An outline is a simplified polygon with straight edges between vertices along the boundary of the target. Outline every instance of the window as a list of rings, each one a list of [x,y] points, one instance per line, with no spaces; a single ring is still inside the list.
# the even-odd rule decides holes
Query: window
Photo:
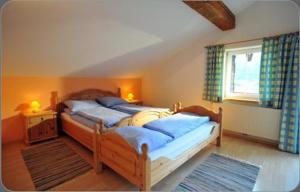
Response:
[[[247,47],[235,49],[231,49],[225,50],[225,91],[224,93],[225,99],[253,100],[258,101],[259,97],[259,78],[260,68],[261,50],[261,46],[256,46],[254,47]]]

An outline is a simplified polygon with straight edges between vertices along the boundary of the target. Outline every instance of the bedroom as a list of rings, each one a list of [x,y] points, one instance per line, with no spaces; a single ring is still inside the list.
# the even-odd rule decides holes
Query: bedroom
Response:
[[[193,181],[186,181],[212,157],[236,160],[246,166],[254,165],[255,170],[252,179],[246,189],[240,176],[236,186],[229,182],[230,176],[222,171],[218,174],[221,178],[219,184],[236,190],[261,191],[290,191],[299,185],[299,62],[298,58],[299,52],[299,9],[296,1],[285,1],[225,0],[212,5],[202,4],[193,9],[193,4],[179,0],[170,1],[108,0],[73,1],[57,0],[33,1],[26,0],[2,2],[1,13],[2,54],[1,64],[2,100],[1,123],[2,143],[2,187],[11,190],[89,190],[104,191],[157,190],[170,191],[185,186],[193,186]],[[128,173],[133,169],[143,175],[142,179],[130,178],[104,158],[120,148],[112,148],[105,152],[101,147],[105,145],[106,131],[111,125],[104,121],[102,115],[108,114],[110,120],[114,120],[113,130],[124,139],[128,135],[120,130],[142,134],[148,139],[153,135],[164,137],[168,146],[192,133],[191,131],[178,138],[165,137],[165,134],[144,125],[179,116],[183,118],[186,112],[191,112],[189,106],[204,106],[195,110],[201,115],[207,116],[218,125],[208,133],[211,140],[183,139],[190,142],[186,148],[179,146],[184,158],[179,165],[158,169],[160,173],[155,173],[146,169],[145,162],[153,169],[155,160],[159,153],[151,150],[151,146],[148,142],[148,155],[143,156],[142,144],[137,151],[148,161],[137,158],[133,161],[138,165],[142,162],[140,167],[130,167]],[[55,141],[62,141],[68,152],[73,151],[74,156],[83,161],[86,169],[77,174],[76,167],[70,167],[70,173],[63,177],[59,174],[51,175],[51,170],[43,169],[54,165],[49,160],[49,154],[39,156],[46,162],[37,165],[37,170],[44,170],[46,176],[31,170],[25,152]],[[88,100],[94,101],[91,105],[103,108],[95,113],[85,110],[85,115],[96,117],[90,129],[80,125],[75,126],[63,117],[67,100]],[[199,189],[204,186],[210,191],[215,191],[217,187],[210,184],[198,184],[209,178],[202,175],[197,177],[195,186]],[[270,51],[279,48],[289,53],[287,60]],[[273,71],[274,59],[284,66],[294,65],[285,71],[279,68]],[[115,109],[102,103],[125,102],[121,109]],[[203,16],[203,5],[210,14],[221,14],[221,17]],[[170,161],[156,163],[173,164],[177,158],[162,154]],[[283,77],[282,81],[267,78],[271,76],[268,71]],[[45,128],[38,129],[48,121],[54,129],[50,131]],[[230,161],[229,169],[244,169]],[[280,87],[277,92],[267,85],[275,83]],[[115,96],[113,101],[102,101],[104,96]],[[45,182],[34,180],[35,174],[45,178]],[[227,23],[230,29],[220,29],[220,23]],[[286,100],[291,100],[291,108],[285,109]],[[48,172],[53,178],[52,183],[46,180]],[[288,118],[290,125],[285,129],[283,124]],[[124,109],[138,110],[129,115]],[[51,134],[39,140],[38,134]],[[131,129],[127,125],[134,125],[143,129]],[[28,131],[32,127],[37,127],[35,134]],[[168,130],[168,136],[174,136],[174,130]],[[221,140],[221,146],[216,146],[215,140]],[[287,89],[290,83],[294,85],[295,89]],[[115,119],[112,113],[125,120]],[[295,48],[284,48],[283,43]],[[48,151],[40,147],[40,153]],[[204,173],[213,173],[210,169]],[[264,49],[271,44],[272,48]],[[35,135],[37,139],[30,141]],[[217,153],[222,157],[214,157]],[[246,62],[248,68],[243,67]],[[219,66],[219,70],[212,70]]]

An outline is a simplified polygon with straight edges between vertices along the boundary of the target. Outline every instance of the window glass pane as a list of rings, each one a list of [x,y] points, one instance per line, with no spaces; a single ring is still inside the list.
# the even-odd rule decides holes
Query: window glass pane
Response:
[[[231,92],[236,93],[243,93],[258,94],[259,90],[259,80],[260,64],[261,52],[251,52],[247,53],[239,54],[234,54],[232,57],[232,68],[231,72],[232,74],[231,83]]]

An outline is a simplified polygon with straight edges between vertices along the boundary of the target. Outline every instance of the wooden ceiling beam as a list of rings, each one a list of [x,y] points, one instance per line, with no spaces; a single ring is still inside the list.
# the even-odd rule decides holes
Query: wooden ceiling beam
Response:
[[[220,29],[224,31],[228,30],[236,28],[235,27],[235,16],[225,4],[221,1],[200,1],[184,0],[183,2],[200,14],[206,18]]]

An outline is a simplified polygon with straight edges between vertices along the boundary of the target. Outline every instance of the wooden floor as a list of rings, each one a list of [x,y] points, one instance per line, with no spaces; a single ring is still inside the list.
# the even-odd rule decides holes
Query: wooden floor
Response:
[[[289,191],[296,187],[299,182],[299,156],[279,151],[275,149],[259,144],[253,143],[239,139],[230,137],[224,137],[223,147],[219,148],[214,145],[208,146],[189,161],[163,180],[154,186],[151,190],[158,190],[169,191],[175,188],[176,185],[212,152],[220,153],[251,162],[261,166],[261,169],[254,189],[260,191]],[[3,184],[10,190],[35,190],[29,174],[20,153],[20,149],[25,147],[23,143],[19,142],[10,144],[4,145],[2,149],[2,174]],[[134,186],[108,168],[106,168],[102,173],[98,175],[92,170],[78,177],[64,183],[51,190],[76,190],[80,191],[103,190],[109,191],[118,190],[138,190]],[[84,158],[92,164],[92,154],[85,148],[67,136],[61,137],[69,146],[75,150]]]

